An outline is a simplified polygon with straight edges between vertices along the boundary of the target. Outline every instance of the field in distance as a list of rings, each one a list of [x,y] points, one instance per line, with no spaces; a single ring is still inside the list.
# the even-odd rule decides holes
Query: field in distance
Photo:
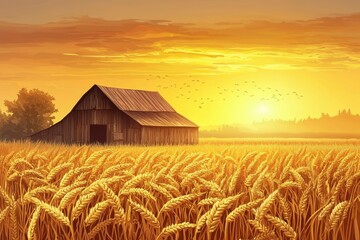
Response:
[[[202,139],[197,146],[154,146],[150,147],[120,146],[71,146],[28,143],[0,143],[0,239],[193,239],[360,239],[360,140],[278,139]]]

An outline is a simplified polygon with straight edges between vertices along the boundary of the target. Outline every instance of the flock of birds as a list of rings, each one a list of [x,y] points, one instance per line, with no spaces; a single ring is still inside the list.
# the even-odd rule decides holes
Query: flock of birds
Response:
[[[239,81],[231,86],[227,85],[227,87],[219,86],[211,86],[214,88],[216,87],[216,95],[207,97],[199,97],[200,89],[204,88],[206,81],[195,79],[190,74],[187,81],[178,83],[169,83],[171,79],[169,75],[149,75],[146,81],[161,80],[169,80],[161,84],[156,85],[158,90],[177,90],[178,95],[174,96],[178,99],[189,101],[189,103],[195,104],[201,110],[206,104],[215,102],[216,101],[228,101],[230,97],[240,99],[247,97],[255,99],[258,98],[259,101],[272,101],[279,102],[287,98],[294,97],[301,100],[304,96],[296,91],[286,92],[280,90],[273,87],[261,87],[254,81],[246,81],[248,80]],[[257,97],[261,95],[261,98]]]

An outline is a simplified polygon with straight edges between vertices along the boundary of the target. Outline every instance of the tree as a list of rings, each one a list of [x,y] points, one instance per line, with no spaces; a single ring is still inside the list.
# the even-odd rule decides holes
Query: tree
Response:
[[[19,91],[16,100],[11,101],[5,100],[4,104],[7,108],[7,120],[3,126],[3,132],[2,130],[3,138],[10,139],[18,139],[26,137],[51,126],[55,117],[53,115],[57,110],[53,102],[54,101],[54,97],[45,92],[41,91],[37,89],[28,90],[24,88]]]
[[[3,137],[3,133],[4,127],[6,125],[8,118],[8,116],[0,110],[0,139],[2,135]]]

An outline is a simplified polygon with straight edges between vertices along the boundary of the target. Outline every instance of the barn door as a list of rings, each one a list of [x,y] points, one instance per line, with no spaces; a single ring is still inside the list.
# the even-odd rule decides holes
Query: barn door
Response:
[[[107,141],[107,125],[97,125],[93,124],[91,125],[90,126],[90,144],[100,143],[101,144],[105,144]]]

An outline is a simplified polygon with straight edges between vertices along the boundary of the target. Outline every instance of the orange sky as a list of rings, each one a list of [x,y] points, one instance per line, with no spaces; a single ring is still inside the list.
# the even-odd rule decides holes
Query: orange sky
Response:
[[[0,4],[0,101],[14,98],[21,87],[42,89],[55,96],[58,110],[57,120],[66,115],[83,93],[95,83],[117,87],[157,90],[181,113],[202,126],[207,126],[228,123],[248,123],[266,118],[281,118],[288,119],[318,116],[324,111],[334,115],[339,109],[351,108],[354,113],[360,113],[359,89],[360,85],[360,14],[352,13],[360,4],[354,1],[318,1],[309,12],[310,1],[279,1],[279,5],[266,8],[269,4],[242,3],[226,0],[221,4],[217,1],[200,1],[186,11],[190,4],[187,0],[181,4],[170,1],[162,5],[157,1],[145,11],[146,2],[135,12],[135,6],[128,1],[110,1],[102,5],[97,1],[78,1],[72,5],[67,1],[45,1],[28,1],[39,3],[25,7],[21,0],[5,1]],[[236,9],[244,13],[240,18],[236,14]],[[40,14],[29,14],[30,9]],[[140,18],[145,20],[122,20]],[[116,9],[122,14],[116,15]],[[19,7],[16,12],[16,2]]]

